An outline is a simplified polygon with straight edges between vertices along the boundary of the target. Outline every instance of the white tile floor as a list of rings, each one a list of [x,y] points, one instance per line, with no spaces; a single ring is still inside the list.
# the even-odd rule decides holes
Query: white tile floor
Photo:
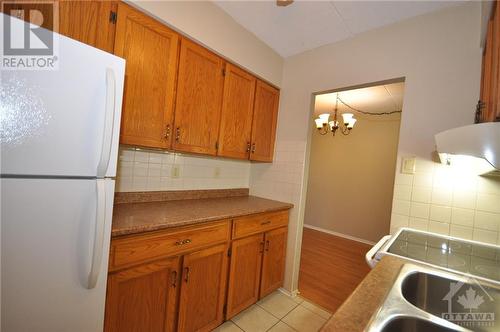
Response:
[[[217,332],[262,332],[266,331],[277,332],[315,332],[319,330],[332,315],[322,308],[300,297],[292,298],[278,291],[276,291],[242,312],[225,323],[215,330]]]

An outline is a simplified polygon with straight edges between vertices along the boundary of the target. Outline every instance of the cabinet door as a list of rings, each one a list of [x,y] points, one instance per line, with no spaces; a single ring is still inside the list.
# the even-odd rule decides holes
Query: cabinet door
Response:
[[[175,83],[179,40],[178,34],[157,21],[121,2],[118,6],[118,13],[115,46],[115,54],[126,59],[126,69],[121,128],[120,143],[134,145],[157,148],[169,148],[171,140],[171,127],[173,119],[174,87]]]
[[[495,1],[495,12],[493,18],[493,50],[492,54],[493,58],[492,83],[492,105],[493,103],[491,121],[500,121],[500,3],[497,1]]]
[[[258,234],[256,235],[233,241],[230,267],[226,319],[231,318],[246,308],[258,301],[261,271],[262,259],[264,248],[264,234]]]
[[[250,159],[256,161],[270,162],[273,160],[274,146],[276,130],[279,101],[279,90],[261,81],[257,81],[255,97],[255,101],[252,131],[252,143]]]
[[[492,76],[492,62],[493,56],[492,52],[493,46],[493,22],[491,19],[488,23],[488,27],[486,41],[485,49],[483,54],[482,63],[482,69],[481,92],[481,101],[484,102],[481,117],[481,121],[484,122],[489,121],[492,108]]]
[[[43,18],[42,27],[51,30],[58,29],[58,33],[108,52],[113,52],[115,31],[115,25],[111,18],[111,12],[116,12],[117,1],[94,1],[56,0],[50,1],[40,0],[28,1],[30,2],[14,1],[4,4],[3,11],[7,14],[13,15],[22,18],[27,21],[30,21],[33,11],[40,12]],[[53,16],[57,7],[59,9],[58,18],[59,16],[58,28]]]
[[[108,283],[106,307],[105,331],[128,332],[137,332],[141,331],[162,332],[175,331],[175,325],[177,288],[180,282],[179,263],[179,258],[175,257],[141,265],[114,273],[110,274],[108,278]]]
[[[173,144],[174,150],[204,154],[215,155],[217,150],[217,142],[219,130],[221,108],[223,89],[223,60],[208,50],[186,39],[182,39],[180,52],[175,116],[175,140]]]
[[[19,0],[15,1],[0,1],[0,9],[4,14],[21,19],[27,22],[36,22],[40,25],[40,21],[36,18],[42,18],[41,27],[52,31],[56,28],[57,22],[54,22],[54,9],[58,4],[57,0],[48,1],[36,0],[25,2]]]
[[[179,319],[178,330],[182,332],[203,331],[210,331],[222,323],[224,319],[223,314],[227,273],[227,245],[224,244],[213,247],[184,256],[181,291],[179,309]]]
[[[244,159],[248,159],[250,150],[250,144],[253,113],[253,107],[256,81],[255,77],[233,65],[227,64],[225,69],[224,88],[220,127],[218,156],[220,156]]]
[[[500,121],[500,5],[496,2],[495,2],[492,16],[488,23],[488,27],[486,41],[485,50],[483,56],[481,90],[481,100],[483,103],[482,115],[481,119],[483,122],[494,121]]]
[[[260,293],[260,298],[264,297],[276,289],[282,286],[284,277],[287,237],[287,228],[284,227],[265,233],[265,245],[262,269],[262,275]]]
[[[59,3],[59,32],[71,38],[111,53],[113,53],[115,32],[115,25],[111,13],[116,13],[117,2],[113,1],[85,1],[61,0]]]

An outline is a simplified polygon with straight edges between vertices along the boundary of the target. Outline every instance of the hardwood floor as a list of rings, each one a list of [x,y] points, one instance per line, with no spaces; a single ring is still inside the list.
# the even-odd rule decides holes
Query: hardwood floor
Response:
[[[350,240],[314,230],[304,227],[301,257],[301,262],[299,278],[299,287],[300,295],[305,298],[324,307],[334,313],[354,290],[370,270],[364,259],[364,255],[371,247],[370,245]]]

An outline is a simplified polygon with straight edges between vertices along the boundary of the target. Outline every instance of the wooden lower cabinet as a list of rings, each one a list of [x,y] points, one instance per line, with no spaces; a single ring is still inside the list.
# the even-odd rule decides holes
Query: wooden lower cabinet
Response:
[[[224,244],[189,254],[184,257],[181,292],[179,306],[179,316],[178,331],[188,332],[195,331],[210,331],[219,325],[224,321],[224,311],[227,268],[227,246]]]
[[[111,244],[106,304],[105,332],[201,332],[210,331],[256,302],[282,285],[284,274],[287,232],[288,211],[264,213],[191,226],[113,238]]]
[[[287,236],[287,226],[283,227],[233,241],[232,248],[227,305],[227,318],[229,319],[267,295],[282,286],[284,278],[286,248]]]
[[[171,331],[175,331],[177,290],[179,283],[179,267],[180,261],[179,256],[143,264],[110,274],[108,278],[108,285],[106,307],[105,331],[110,332]]]
[[[227,306],[227,319],[231,318],[254,303],[258,301],[259,297],[259,289],[261,274],[262,257],[264,249],[264,234],[259,234],[249,237],[233,241],[231,252],[230,275],[228,291]]]
[[[265,233],[265,245],[262,268],[262,276],[260,290],[260,298],[264,297],[272,292],[276,289],[282,286],[284,278],[285,261],[286,255],[287,233],[287,227],[284,227]]]

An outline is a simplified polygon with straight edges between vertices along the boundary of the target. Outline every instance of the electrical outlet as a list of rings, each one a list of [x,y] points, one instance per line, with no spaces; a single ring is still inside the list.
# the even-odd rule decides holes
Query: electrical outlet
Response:
[[[220,173],[221,173],[220,167],[216,167],[214,170],[214,178],[218,178],[220,177]]]
[[[179,178],[180,176],[180,167],[176,165],[174,165],[171,170],[171,177],[174,178]]]
[[[416,157],[403,157],[402,160],[401,173],[406,174],[413,174],[415,173],[416,161]]]

